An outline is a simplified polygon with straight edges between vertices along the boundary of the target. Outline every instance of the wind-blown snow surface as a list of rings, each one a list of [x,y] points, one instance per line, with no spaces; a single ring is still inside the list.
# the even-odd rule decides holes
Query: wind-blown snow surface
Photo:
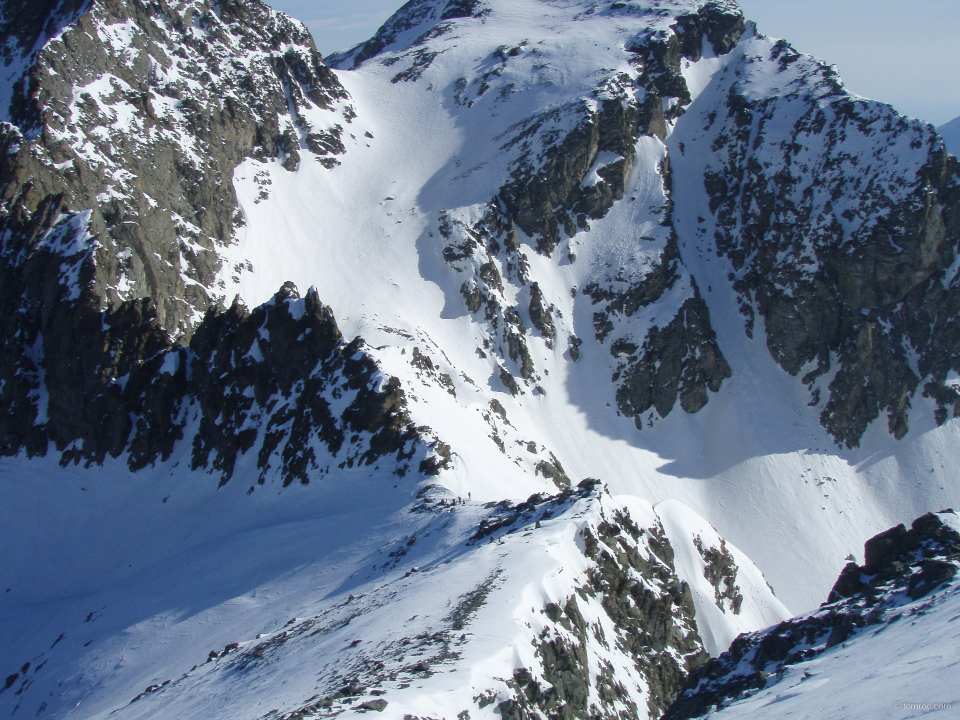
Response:
[[[640,139],[624,199],[550,257],[536,253],[524,237],[530,276],[558,311],[558,337],[581,337],[580,361],[571,363],[565,344],[529,338],[542,390],[513,396],[499,381],[494,357],[479,353],[486,331],[464,306],[457,272],[443,260],[438,215],[477,217],[501,186],[515,157],[503,134],[531,116],[578,102],[619,71],[636,74],[623,48],[654,16],[587,12],[593,3],[553,0],[493,0],[488,15],[461,20],[417,80],[391,82],[403,67],[374,60],[338,73],[358,114],[345,131],[357,145],[337,168],[307,162],[291,173],[275,162],[245,161],[233,176],[245,223],[223,267],[249,263],[254,270],[223,279],[225,298],[237,293],[251,307],[270,299],[284,281],[317,288],[348,338],[361,334],[386,372],[402,381],[414,422],[434,428],[452,449],[452,465],[434,479],[444,500],[467,501],[440,514],[411,512],[422,479],[348,470],[319,484],[246,494],[248,484],[235,479],[218,491],[210,476],[187,471],[187,455],[134,476],[121,464],[85,469],[20,458],[0,461],[3,507],[0,625],[4,675],[18,674],[0,698],[0,707],[64,717],[228,717],[239,707],[256,717],[295,705],[388,659],[405,640],[422,649],[426,667],[443,663],[466,633],[463,656],[433,676],[419,669],[410,650],[398,662],[385,714],[451,717],[472,701],[471,688],[502,681],[526,664],[546,604],[574,591],[584,568],[576,532],[608,502],[650,522],[659,519],[678,552],[678,571],[692,586],[702,633],[711,652],[721,650],[737,632],[761,627],[822,602],[849,553],[860,558],[863,540],[890,526],[954,503],[960,486],[954,463],[960,452],[960,421],[936,427],[926,400],[916,398],[907,438],[897,442],[876,422],[856,450],[840,450],[821,426],[804,387],[774,364],[760,330],[747,339],[723,260],[713,256],[687,221],[676,224],[683,260],[701,290],[733,375],[696,415],[676,411],[641,431],[616,412],[611,357],[592,332],[592,305],[576,293],[612,265],[640,273],[666,241],[658,222],[666,200],[657,169],[669,147],[677,165],[675,199],[691,208],[702,201],[702,179],[682,169],[697,158],[677,152],[678,141],[697,124],[697,98],[716,92],[723,68],[770,54],[773,41],[750,31],[727,56],[706,55],[684,69],[695,104],[671,126],[666,145],[650,135]],[[577,499],[576,506],[530,530],[473,549],[465,545],[491,502],[557,490],[535,467],[553,454],[573,480],[601,477],[616,500]],[[736,616],[715,603],[691,546],[697,536],[712,546],[722,536],[740,568],[745,612]],[[457,79],[482,76],[500,46],[523,49],[471,108],[457,102]],[[487,588],[483,604],[454,631],[460,599]],[[230,653],[254,648],[262,632],[263,659],[234,662]],[[694,2],[662,2],[662,26]],[[433,372],[409,364],[414,350],[432,360]],[[527,300],[523,290],[507,284],[509,301]],[[417,35],[415,28],[395,42],[405,48]],[[240,644],[204,665],[209,652]],[[162,685],[133,704],[132,699],[152,685]],[[760,570],[777,595],[766,593]]]
[[[483,536],[476,529],[492,512],[478,503],[455,504],[451,493],[436,490],[410,510],[411,483],[383,487],[387,477],[343,477],[343,483],[315,487],[292,504],[287,495],[246,494],[236,482],[215,493],[204,477],[182,472],[129,474],[108,466],[99,474],[45,467],[38,476],[8,462],[2,477],[9,537],[20,538],[18,554],[5,560],[0,625],[5,658],[17,658],[0,699],[6,709],[66,718],[233,718],[239,707],[252,718],[312,705],[348,685],[364,689],[345,696],[357,706],[387,695],[389,718],[414,713],[451,718],[474,703],[478,688],[506,694],[515,668],[535,667],[535,641],[544,637],[550,603],[563,605],[576,589],[586,586],[591,563],[583,554],[583,533],[623,512],[642,528],[655,528],[669,517],[672,543],[687,557],[693,557],[692,537],[700,532],[707,548],[720,541],[705,522],[676,502],[663,513],[635,497],[617,497],[588,488],[547,502],[535,501],[519,519]],[[765,626],[788,616],[750,562],[734,549],[742,570],[736,582],[752,605],[742,618],[715,606],[712,621],[723,639],[738,625]],[[619,683],[644,688],[636,667],[598,640],[619,633],[596,598],[580,593],[579,614],[600,633],[588,648],[592,672],[611,662]],[[689,563],[679,568],[681,581],[703,585],[701,568]],[[36,507],[36,483],[58,487]],[[628,698],[642,709],[649,698],[640,690]],[[45,532],[37,534],[30,525],[43,516]],[[336,695],[326,705],[343,704]]]
[[[955,718],[960,699],[957,689],[957,649],[960,633],[957,618],[960,613],[960,588],[954,585],[946,592],[903,607],[903,619],[841,646],[811,662],[788,668],[776,684],[741,702],[737,702],[710,716],[733,720],[759,720],[767,718],[816,718],[824,720],[845,720],[852,717],[895,718]]]
[[[909,531],[900,526],[871,541],[867,551],[875,563],[868,571],[851,564],[824,607],[763,631],[741,636],[729,652],[697,672],[665,718],[713,717],[732,718],[811,718],[840,719],[863,716],[880,718],[955,717],[960,695],[960,664],[957,660],[957,643],[960,638],[960,585],[956,580],[958,516],[951,510],[918,518]]]

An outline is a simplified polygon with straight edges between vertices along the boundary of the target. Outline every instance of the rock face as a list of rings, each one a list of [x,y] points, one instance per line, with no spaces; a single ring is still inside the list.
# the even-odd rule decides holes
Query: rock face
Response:
[[[917,391],[936,401],[938,423],[960,410],[960,398],[948,378],[960,370],[951,310],[957,303],[953,267],[958,247],[958,166],[931,128],[898,116],[890,107],[851,98],[830,69],[778,42],[768,56],[748,56],[737,49],[747,25],[733,2],[708,2],[636,35],[625,46],[635,73],[612,74],[586,96],[521,119],[499,138],[510,161],[509,176],[481,219],[462,219],[466,237],[453,238],[444,253],[455,269],[473,275],[461,285],[468,311],[495,318],[493,349],[501,345],[504,370],[535,385],[537,373],[527,347],[528,326],[544,322],[537,306],[512,309],[502,296],[504,281],[524,285],[530,280],[524,243],[549,256],[622,202],[640,138],[666,139],[668,132],[695,121],[683,117],[693,98],[684,73],[707,52],[727,61],[712,90],[722,102],[708,114],[699,142],[708,159],[700,171],[709,200],[715,252],[732,262],[732,281],[751,337],[757,315],[763,318],[768,350],[783,369],[806,383],[825,427],[838,442],[854,448],[871,422],[886,412],[890,433],[901,439],[908,430],[907,415]],[[659,169],[665,198],[656,260],[642,272],[609,274],[583,288],[596,305],[595,333],[614,358],[617,408],[640,427],[668,414],[677,403],[688,413],[701,409],[732,372],[715,338],[707,305],[684,264],[671,232],[675,222],[670,158],[666,153]],[[343,65],[413,63],[400,79],[413,81],[451,43],[461,19],[483,17],[479,4],[462,14],[433,3],[411,3],[386,24],[373,40],[336,60]],[[501,103],[519,90],[504,78],[536,47],[522,43],[494,49],[477,76],[459,78],[452,89],[455,105],[468,110],[492,93]],[[668,320],[645,326],[633,318],[678,286],[686,296]],[[777,86],[771,93],[758,86],[777,75]],[[637,13],[628,3],[609,12]]]
[[[85,376],[83,361],[91,340],[83,326],[64,339],[60,357],[69,358],[67,347],[77,342],[74,376],[56,379],[74,391],[50,396],[46,425],[20,427],[8,421],[5,431],[7,453],[35,439],[39,453],[45,445],[45,430],[65,461],[99,462],[125,453],[132,471],[168,459],[184,443],[188,444],[191,467],[208,469],[227,483],[240,456],[255,453],[260,485],[268,479],[306,484],[339,468],[373,464],[392,455],[402,475],[416,459],[428,471],[435,461],[405,411],[406,399],[395,378],[385,378],[360,339],[345,343],[330,309],[322,305],[314,289],[301,300],[293,286],[287,285],[268,303],[251,311],[238,304],[224,311],[213,307],[196,329],[189,346],[174,345],[160,326],[151,300],[124,303],[105,317],[101,351],[113,360],[92,377]]]
[[[480,314],[489,324],[489,338],[484,347],[499,357],[505,386],[515,394],[538,388],[541,369],[536,367],[529,348],[531,326],[554,348],[557,298],[546,298],[531,271],[526,247],[549,257],[605,216],[623,198],[637,159],[637,140],[648,139],[663,154],[651,216],[657,227],[650,248],[638,246],[642,269],[615,267],[583,288],[593,303],[606,303],[595,316],[595,334],[613,358],[618,410],[642,428],[652,412],[664,418],[678,402],[686,412],[698,412],[731,374],[711,327],[709,310],[678,254],[670,200],[670,164],[663,145],[669,127],[692,100],[681,72],[681,61],[699,60],[705,43],[720,55],[731,51],[744,28],[743,16],[733,2],[707,2],[695,12],[651,23],[659,29],[631,38],[625,52],[633,71],[608,74],[585,96],[521,118],[497,138],[499,154],[509,158],[508,177],[481,213],[458,209],[440,214],[436,231],[444,240],[443,256],[456,272],[465,276],[459,288],[469,314]],[[450,50],[459,29],[486,13],[479,2],[453,11],[439,3],[420,2],[407,4],[368,42],[331,60],[337,67],[355,67],[374,62],[390,67],[414,63],[393,80],[417,81],[432,59]],[[480,104],[493,96],[495,106],[523,93],[512,78],[530,62],[543,87],[552,85],[535,44],[524,41],[517,45],[495,47],[475,75],[457,78],[451,89],[454,106],[465,115],[482,112]],[[684,295],[682,303],[663,312],[669,318],[651,326],[633,316],[660,301],[669,290]],[[570,359],[579,358],[580,340],[570,346]],[[528,299],[515,306],[507,298],[517,294]],[[610,13],[636,11],[613,6]],[[577,260],[568,249],[569,262]]]
[[[596,90],[596,109],[588,104],[560,109],[555,116],[538,116],[525,123],[512,141],[523,149],[513,167],[510,181],[501,189],[497,200],[512,224],[536,240],[539,251],[550,255],[564,236],[570,238],[608,214],[614,203],[623,199],[626,183],[634,167],[636,142],[642,136],[665,140],[668,119],[675,119],[692,99],[680,70],[681,60],[698,61],[705,40],[720,54],[730,51],[743,29],[743,16],[733,4],[708,3],[695,15],[680,15],[668,29],[634,38],[628,46],[637,77],[621,73]],[[605,343],[617,363],[613,375],[618,409],[642,428],[650,410],[665,418],[679,400],[683,411],[695,413],[708,403],[708,391],[717,392],[732,372],[717,344],[708,308],[681,261],[673,229],[670,164],[667,156],[659,167],[664,201],[660,222],[665,241],[652,267],[644,270],[637,279],[626,279],[622,267],[614,274],[591,283],[582,290],[600,310],[594,313],[594,328],[598,342]],[[669,321],[638,332],[629,322],[641,310],[664,300],[665,293],[676,288],[687,296]],[[563,114],[581,118],[560,143],[550,144],[550,124],[558,124]],[[630,329],[613,332],[619,324]],[[672,108],[665,117],[664,106]]]
[[[696,629],[693,600],[688,586],[676,576],[673,550],[657,520],[651,527],[640,528],[625,509],[612,507],[603,509],[598,522],[591,522],[579,531],[588,565],[586,583],[562,602],[549,602],[543,610],[549,622],[535,639],[537,664],[516,669],[507,683],[513,697],[498,702],[500,716],[519,719],[546,718],[622,717],[631,718],[658,717],[670,703],[687,674],[708,659]],[[536,496],[518,506],[500,506],[492,518],[484,520],[473,539],[495,538],[549,517],[577,497],[588,498],[603,508],[611,499],[596,480],[588,479],[552,498]],[[627,657],[633,665],[629,673],[614,667],[609,660],[594,660],[611,652]],[[648,707],[637,706],[627,688],[639,682]],[[603,610],[601,618],[596,617],[598,607]],[[604,627],[614,627],[612,636]]]
[[[414,458],[429,467],[428,452],[406,413],[406,399],[395,378],[384,378],[360,339],[345,343],[329,308],[322,305],[314,289],[302,301],[289,284],[268,304],[249,312],[240,306],[210,311],[193,336],[189,348],[174,348],[139,366],[124,389],[135,412],[141,411],[130,442],[132,468],[157,460],[157,448],[172,449],[174,440],[187,435],[187,426],[197,428],[192,439],[192,466],[219,470],[222,484],[230,479],[237,458],[255,450],[260,483],[277,476],[286,484],[324,478],[334,468],[371,465],[393,455],[400,475],[408,471]]]
[[[234,168],[246,157],[281,157],[291,169],[299,162],[299,150],[308,146],[329,157],[337,149],[322,149],[328,128],[313,128],[311,110],[335,108],[348,96],[321,59],[304,27],[256,2],[193,2],[179,6],[134,2],[96,2],[38,51],[24,59],[23,76],[11,82],[9,107],[1,110],[14,126],[3,128],[7,167],[4,177],[5,222],[17,244],[8,241],[4,253],[33,259],[41,243],[76,261],[92,263],[91,277],[71,288],[74,294],[89,287],[104,308],[134,297],[154,297],[161,323],[175,336],[186,333],[215,297],[217,274],[221,269],[216,247],[231,242],[240,217],[231,181]],[[70,3],[45,3],[48,26],[71,16]],[[2,16],[12,23],[20,22],[14,3],[5,3]],[[49,217],[30,233],[19,225],[38,215]],[[68,251],[88,252],[81,261]],[[45,16],[38,7],[35,22]]]
[[[708,403],[707,389],[718,392],[724,379],[730,377],[732,373],[716,342],[716,336],[710,324],[709,310],[692,278],[681,276],[675,241],[670,241],[659,265],[640,282],[619,292],[593,284],[584,289],[596,304],[605,303],[605,309],[594,313],[593,322],[598,340],[603,343],[614,329],[614,319],[629,318],[639,311],[663,299],[665,293],[685,280],[692,289],[692,296],[685,299],[676,315],[662,329],[654,324],[640,346],[629,335],[617,337],[610,343],[610,350],[618,362],[612,379],[617,385],[617,404],[622,413],[634,419],[638,429],[642,429],[645,414],[652,409],[661,417],[667,417],[679,398],[682,409],[693,414]]]
[[[931,127],[899,116],[889,107],[852,98],[843,89],[833,70],[800,55],[784,42],[778,42],[768,57],[744,57],[718,82],[717,96],[725,96],[725,106],[710,113],[693,152],[710,147],[703,179],[714,220],[717,252],[731,261],[734,271],[731,278],[751,335],[757,314],[762,318],[769,352],[784,370],[801,378],[821,411],[821,423],[842,445],[857,446],[869,423],[886,412],[890,432],[899,439],[907,433],[907,413],[918,388],[937,402],[939,423],[960,407],[956,393],[945,380],[957,367],[956,330],[951,317],[958,300],[954,265],[960,233],[960,167]]]
[[[235,168],[245,157],[280,158],[293,170],[304,148],[310,161],[334,162],[333,155],[343,151],[339,125],[315,127],[319,118],[333,119],[348,97],[337,79],[323,63],[304,27],[258,2],[193,2],[176,5],[133,1],[125,2],[3,4],[0,13],[4,27],[17,29],[4,51],[9,106],[0,110],[10,122],[0,123],[0,234],[0,289],[5,310],[0,362],[3,453],[44,453],[45,436],[61,449],[82,438],[85,457],[116,454],[126,441],[123,418],[109,431],[100,426],[102,417],[116,414],[111,385],[172,338],[185,343],[218,297],[219,247],[229,244],[242,221],[231,180]]]
[[[915,520],[909,530],[900,525],[866,541],[864,567],[851,563],[844,568],[826,603],[818,611],[791,619],[767,630],[738,637],[728,651],[695,670],[690,676],[679,696],[663,716],[664,720],[677,720],[699,717],[776,684],[788,667],[814,659],[841,643],[855,643],[859,635],[874,634],[912,612],[906,607],[954,582],[960,563],[960,534],[943,520],[954,511],[948,510],[938,514],[930,513]]]

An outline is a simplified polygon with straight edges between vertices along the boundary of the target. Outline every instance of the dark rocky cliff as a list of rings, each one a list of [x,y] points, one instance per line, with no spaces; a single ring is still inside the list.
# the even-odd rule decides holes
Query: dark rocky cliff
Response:
[[[820,407],[822,424],[840,444],[855,447],[871,422],[885,412],[889,431],[899,439],[908,431],[908,413],[918,390],[936,400],[938,423],[960,410],[960,396],[945,380],[960,367],[955,320],[958,288],[955,266],[960,240],[960,167],[931,126],[899,116],[890,106],[851,97],[831,68],[802,55],[781,40],[767,57],[744,57],[717,81],[725,102],[705,116],[702,135],[686,151],[710,151],[704,170],[704,183],[716,227],[713,237],[718,254],[729,259],[734,271],[729,278],[737,292],[748,335],[753,333],[757,316],[763,319],[767,347],[779,366],[809,387],[812,405]]]
[[[343,149],[336,120],[352,118],[345,91],[321,58],[305,28],[259,2],[114,2],[93,2],[3,3],[0,17],[11,38],[4,51],[9,107],[1,110],[9,121],[0,124],[0,293],[4,309],[0,361],[2,423],[0,441],[3,453],[45,453],[48,443],[94,460],[122,452],[131,436],[130,409],[116,384],[174,339],[185,344],[210,308],[220,302],[217,277],[224,270],[217,249],[232,242],[241,217],[231,181],[235,167],[247,157],[280,158],[292,170],[302,159],[330,164]],[[328,110],[332,127],[314,127],[303,114],[311,108]],[[139,456],[156,456],[169,442],[147,449],[141,436]],[[150,433],[174,432],[167,424]]]
[[[465,311],[486,326],[480,354],[495,356],[500,386],[512,393],[540,393],[544,370],[535,361],[530,339],[538,336],[576,363],[590,333],[605,351],[618,411],[641,428],[675,410],[698,412],[733,373],[714,329],[709,298],[685,263],[674,193],[678,149],[663,142],[702,116],[703,177],[714,233],[699,240],[731,263],[748,335],[761,317],[769,351],[782,368],[808,386],[824,426],[838,442],[855,447],[871,422],[886,412],[891,433],[902,438],[919,392],[934,399],[938,423],[960,411],[960,398],[952,379],[960,370],[960,286],[955,269],[960,232],[960,167],[930,127],[899,117],[891,108],[851,98],[828,68],[778,42],[765,57],[746,55],[742,45],[755,37],[734,2],[710,0],[669,18],[644,6],[652,29],[630,36],[616,49],[631,69],[599,76],[581,97],[523,116],[496,139],[507,169],[480,217],[441,211],[434,222],[443,257],[457,277]],[[12,40],[3,49],[5,121],[0,127],[0,295],[4,344],[0,351],[0,442],[5,453],[44,453],[49,443],[94,459],[121,452],[130,435],[111,386],[170,341],[186,346],[211,307],[226,307],[224,275],[243,275],[249,267],[223,267],[220,252],[243,222],[231,178],[245,158],[276,159],[291,171],[304,161],[332,167],[344,153],[343,126],[354,118],[347,94],[302,27],[255,0],[187,3],[102,1],[2,4],[0,20]],[[530,266],[529,252],[575,264],[574,243],[627,198],[628,181],[643,143],[659,152],[651,204],[642,218],[651,233],[631,240],[634,266],[600,262],[592,280],[574,291],[591,306],[592,323],[573,329]],[[396,83],[417,83],[441,53],[454,50],[458,28],[484,22],[490,10],[483,2],[416,0],[405,5],[370,41],[335,59],[345,68],[380,62]],[[537,50],[527,41],[491,49],[481,68],[441,89],[455,113],[486,113],[485,103],[523,102],[523,92],[504,80],[515,63],[535,63]],[[695,108],[684,72],[706,55],[723,61],[710,89],[723,92],[707,114]],[[590,12],[626,18],[642,9],[615,2]],[[780,84],[766,95],[757,88],[774,75]]]
[[[865,545],[865,561],[862,567],[851,562],[844,569],[825,603],[818,611],[791,619],[764,631],[739,636],[727,652],[694,670],[676,700],[663,716],[663,720],[683,720],[700,717],[776,684],[786,668],[814,659],[844,642],[855,643],[858,635],[879,632],[887,625],[924,612],[923,607],[907,607],[942,589],[948,583],[955,587],[955,578],[960,567],[960,534],[944,521],[942,516],[955,514],[951,509],[939,513],[929,513],[915,520],[909,530],[900,525],[871,538]]]

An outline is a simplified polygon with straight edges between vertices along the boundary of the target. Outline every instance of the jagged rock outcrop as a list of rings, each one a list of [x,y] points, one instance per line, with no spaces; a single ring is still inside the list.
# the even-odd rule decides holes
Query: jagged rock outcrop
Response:
[[[294,481],[304,484],[327,475],[332,469],[374,464],[394,455],[398,472],[404,474],[415,460],[429,462],[420,431],[414,428],[406,412],[406,399],[395,378],[381,379],[382,373],[360,338],[345,343],[330,309],[322,304],[313,288],[302,301],[292,286],[286,284],[272,302],[248,312],[242,306],[210,311],[186,349],[177,347],[141,365],[124,388],[137,418],[130,443],[132,467],[158,460],[157,448],[172,448],[174,438],[188,436],[188,427],[194,426],[191,461],[193,467],[209,467],[220,472],[222,483],[230,479],[237,458],[255,450],[260,483],[277,476],[286,485]],[[167,381],[163,368],[173,368]]]
[[[231,242],[242,219],[231,180],[235,167],[246,158],[281,158],[290,170],[296,166],[301,148],[326,163],[343,150],[335,120],[348,96],[322,60],[304,27],[256,1],[172,4],[104,1],[83,4],[66,2],[3,3],[0,14],[5,27],[15,29],[2,57],[9,81],[0,97],[10,101],[0,112],[12,122],[0,123],[0,291],[4,305],[0,440],[4,453],[43,453],[47,436],[59,450],[82,438],[84,458],[95,459],[117,454],[126,441],[126,420],[111,388],[134,364],[176,338],[185,343],[218,296],[221,262],[217,249]],[[335,124],[330,128],[315,125],[320,117]]]
[[[658,523],[642,529],[623,508],[612,508],[580,531],[584,555],[590,562],[586,582],[562,602],[548,602],[543,611],[550,622],[535,639],[537,666],[517,668],[507,683],[514,696],[498,703],[500,716],[524,720],[530,718],[657,717],[666,709],[689,672],[708,659],[696,629],[694,603],[689,587],[678,578],[674,566],[674,551]],[[478,541],[512,532],[560,511],[572,498],[596,496],[602,506],[610,498],[597,480],[588,479],[550,499],[536,496],[516,507],[501,503],[493,517],[484,521],[473,538]],[[607,661],[599,661],[599,673],[591,659],[612,650],[629,658],[633,665],[631,675],[622,674]],[[640,680],[648,707],[637,706],[626,687]],[[597,603],[602,610],[604,621],[587,621],[582,607],[590,605],[589,616],[595,616]],[[604,629],[605,621],[611,622],[616,632],[612,638]]]
[[[651,28],[634,37],[627,46],[627,50],[635,54],[634,63],[643,71],[643,79],[649,84],[648,95],[652,107],[664,100],[668,106],[664,116],[673,120],[683,113],[684,107],[691,102],[691,94],[681,70],[681,64],[684,59],[695,62],[701,59],[706,41],[717,56],[725,55],[735,47],[745,29],[744,17],[736,3],[728,0],[710,0],[698,8],[696,13],[679,14],[669,29]],[[665,131],[659,135],[663,140]]]
[[[650,122],[641,128],[641,110],[635,97],[636,85],[630,75],[620,74],[598,92],[598,103],[583,101],[532,118],[520,124],[503,149],[516,148],[520,153],[511,170],[510,178],[499,191],[498,200],[513,223],[537,243],[537,250],[550,256],[561,240],[561,230],[569,237],[588,227],[589,219],[603,218],[616,200],[622,199],[626,181],[635,161],[633,146],[641,132],[650,132]],[[575,126],[559,142],[551,141],[558,128],[571,124]],[[593,182],[584,182],[592,168],[597,176]]]
[[[531,118],[518,124],[503,148],[518,147],[521,153],[511,168],[511,177],[497,194],[509,217],[530,237],[536,239],[538,250],[550,255],[561,240],[561,229],[569,237],[589,227],[589,220],[603,218],[615,202],[623,198],[626,181],[634,165],[636,140],[643,134],[666,139],[664,104],[671,106],[666,117],[675,118],[692,99],[679,67],[682,59],[700,60],[704,40],[710,42],[718,56],[731,51],[744,29],[743,15],[735,3],[710,1],[701,6],[695,15],[679,15],[669,29],[652,30],[632,40],[627,47],[638,76],[620,72],[595,90],[592,97]],[[574,126],[557,142],[558,129],[566,125]],[[592,169],[597,178],[587,179]]]
[[[703,576],[714,587],[714,600],[717,606],[721,611],[729,607],[730,611],[735,615],[740,613],[744,597],[737,583],[738,568],[733,557],[722,538],[719,547],[705,547],[701,538],[697,537],[694,542],[698,552],[704,560]]]
[[[945,583],[953,583],[960,566],[960,534],[942,518],[955,515],[951,509],[939,513],[929,513],[915,520],[908,531],[902,524],[876,536],[865,543],[865,564],[861,567],[852,562],[844,568],[826,603],[818,611],[791,619],[764,631],[739,636],[727,652],[696,669],[689,677],[682,692],[663,716],[664,720],[684,720],[701,716],[776,684],[787,668],[816,658],[843,642],[855,643],[858,635],[877,632],[909,615],[923,613],[922,609],[912,611],[906,607],[943,588]]]
[[[55,349],[63,363],[46,368],[45,386],[65,390],[50,395],[46,408],[47,416],[19,426],[7,419],[4,429],[4,450],[10,454],[23,446],[40,455],[51,445],[62,454],[62,462],[97,462],[126,453],[131,471],[168,459],[182,445],[187,444],[192,468],[207,468],[227,483],[240,456],[255,452],[259,484],[271,479],[306,484],[338,468],[372,465],[391,455],[401,475],[413,466],[425,472],[437,461],[422,428],[416,430],[406,412],[406,398],[396,378],[385,378],[360,338],[345,343],[332,314],[313,289],[302,300],[289,283],[268,303],[250,311],[237,304],[226,310],[212,308],[197,328],[188,347],[173,344],[160,325],[151,299],[127,302],[105,316],[103,329],[86,325],[55,335],[61,345]],[[111,362],[91,367],[84,360],[97,351]],[[86,316],[98,323],[98,314],[91,312]]]
[[[639,282],[630,284],[624,289],[605,287],[595,282],[582,290],[596,305],[602,303],[602,309],[594,312],[593,325],[598,341],[603,342],[613,333],[609,348],[618,362],[612,379],[617,386],[616,399],[620,412],[633,419],[641,430],[651,408],[661,417],[667,417],[679,399],[682,409],[691,413],[698,411],[708,403],[707,391],[718,392],[724,379],[731,377],[732,371],[719,348],[710,321],[709,310],[692,278],[683,275],[675,238],[671,237],[659,263]],[[668,291],[684,280],[692,286],[692,296],[685,299],[676,314],[662,327],[656,324],[649,328],[641,346],[629,335],[614,332],[617,322],[630,318],[643,309],[661,300]]]
[[[947,152],[932,127],[900,116],[890,107],[851,97],[843,88],[834,70],[802,55],[781,40],[767,57],[745,57],[726,71],[719,84],[727,102],[706,117],[702,145],[710,149],[703,181],[716,223],[714,237],[718,252],[733,263],[731,279],[739,296],[748,334],[753,332],[755,314],[763,318],[769,352],[786,372],[801,377],[821,411],[821,422],[840,444],[857,446],[869,423],[886,412],[890,432],[899,439],[908,432],[907,415],[918,388],[936,400],[941,424],[960,399],[946,377],[958,368],[956,333],[949,309],[958,305],[954,265],[960,239],[960,165]],[[754,88],[773,79],[775,90],[762,97]]]

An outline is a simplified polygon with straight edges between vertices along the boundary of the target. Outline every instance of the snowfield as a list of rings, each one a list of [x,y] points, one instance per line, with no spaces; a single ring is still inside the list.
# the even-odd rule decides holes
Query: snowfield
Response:
[[[381,718],[504,718],[521,669],[542,667],[545,641],[580,643],[591,675],[610,672],[624,688],[615,701],[591,687],[586,704],[645,717],[656,698],[647,675],[630,662],[611,608],[589,590],[602,564],[585,538],[665,567],[659,532],[672,550],[673,586],[626,568],[626,575],[658,598],[685,586],[695,609],[695,625],[681,625],[676,644],[696,629],[708,654],[719,655],[735,638],[820,606],[849,557],[862,562],[864,540],[896,524],[960,503],[960,421],[934,422],[934,399],[914,396],[906,438],[895,440],[881,415],[854,449],[839,446],[824,428],[806,387],[771,358],[761,317],[749,338],[729,276],[734,266],[713,249],[714,226],[702,177],[715,139],[704,129],[705,117],[726,98],[732,76],[747,72],[758,95],[794,93],[770,58],[775,42],[750,24],[731,52],[718,56],[705,40],[701,59],[682,63],[692,101],[684,114],[667,120],[665,139],[645,134],[635,143],[622,199],[547,255],[520,230],[528,275],[554,313],[556,342],[531,331],[526,340],[537,375],[516,394],[502,380],[506,355],[487,316],[469,310],[461,287],[475,267],[445,260],[447,223],[458,232],[481,219],[515,167],[549,138],[562,137],[599,105],[597,89],[621,74],[639,77],[626,46],[643,33],[668,32],[677,15],[702,5],[695,0],[595,3],[582,0],[483,0],[487,13],[450,20],[449,29],[413,44],[436,20],[397,32],[378,54],[355,66],[358,49],[331,59],[357,116],[343,127],[344,153],[331,168],[307,154],[293,172],[280,160],[245,159],[232,178],[243,220],[231,245],[216,248],[223,262],[215,295],[255,308],[291,280],[303,294],[315,287],[346,338],[363,337],[384,378],[399,378],[413,424],[430,429],[450,450],[449,463],[433,478],[414,472],[399,478],[387,464],[336,469],[306,486],[256,483],[255,453],[243,456],[228,483],[192,466],[186,442],[170,458],[134,474],[121,457],[93,467],[22,455],[0,459],[0,716],[76,719],[284,718],[375,713]],[[956,585],[911,609],[911,618],[798,667],[767,690],[715,714],[724,718],[952,717],[950,709],[900,711],[894,703],[959,703],[960,594]],[[642,339],[696,294],[703,298],[731,375],[698,413],[651,414],[641,429],[616,409],[616,359],[594,329],[596,305],[582,290],[594,283],[625,287],[653,271],[672,239],[663,215],[672,205],[683,270],[677,283],[657,302],[617,321],[612,337]],[[531,287],[493,255],[505,308],[516,307],[529,330]],[[599,154],[583,184],[594,186],[621,155]],[[616,516],[632,518],[639,537],[603,538]],[[310,127],[328,127],[331,110],[303,110]],[[587,631],[578,634],[573,612],[554,618],[572,597]],[[572,488],[562,492],[545,467],[561,467]],[[662,652],[682,665],[686,656],[671,644]],[[669,156],[674,182],[667,188],[661,170]],[[707,575],[728,566],[719,587]],[[907,146],[889,151],[914,162]],[[568,337],[582,341],[573,361]]]

